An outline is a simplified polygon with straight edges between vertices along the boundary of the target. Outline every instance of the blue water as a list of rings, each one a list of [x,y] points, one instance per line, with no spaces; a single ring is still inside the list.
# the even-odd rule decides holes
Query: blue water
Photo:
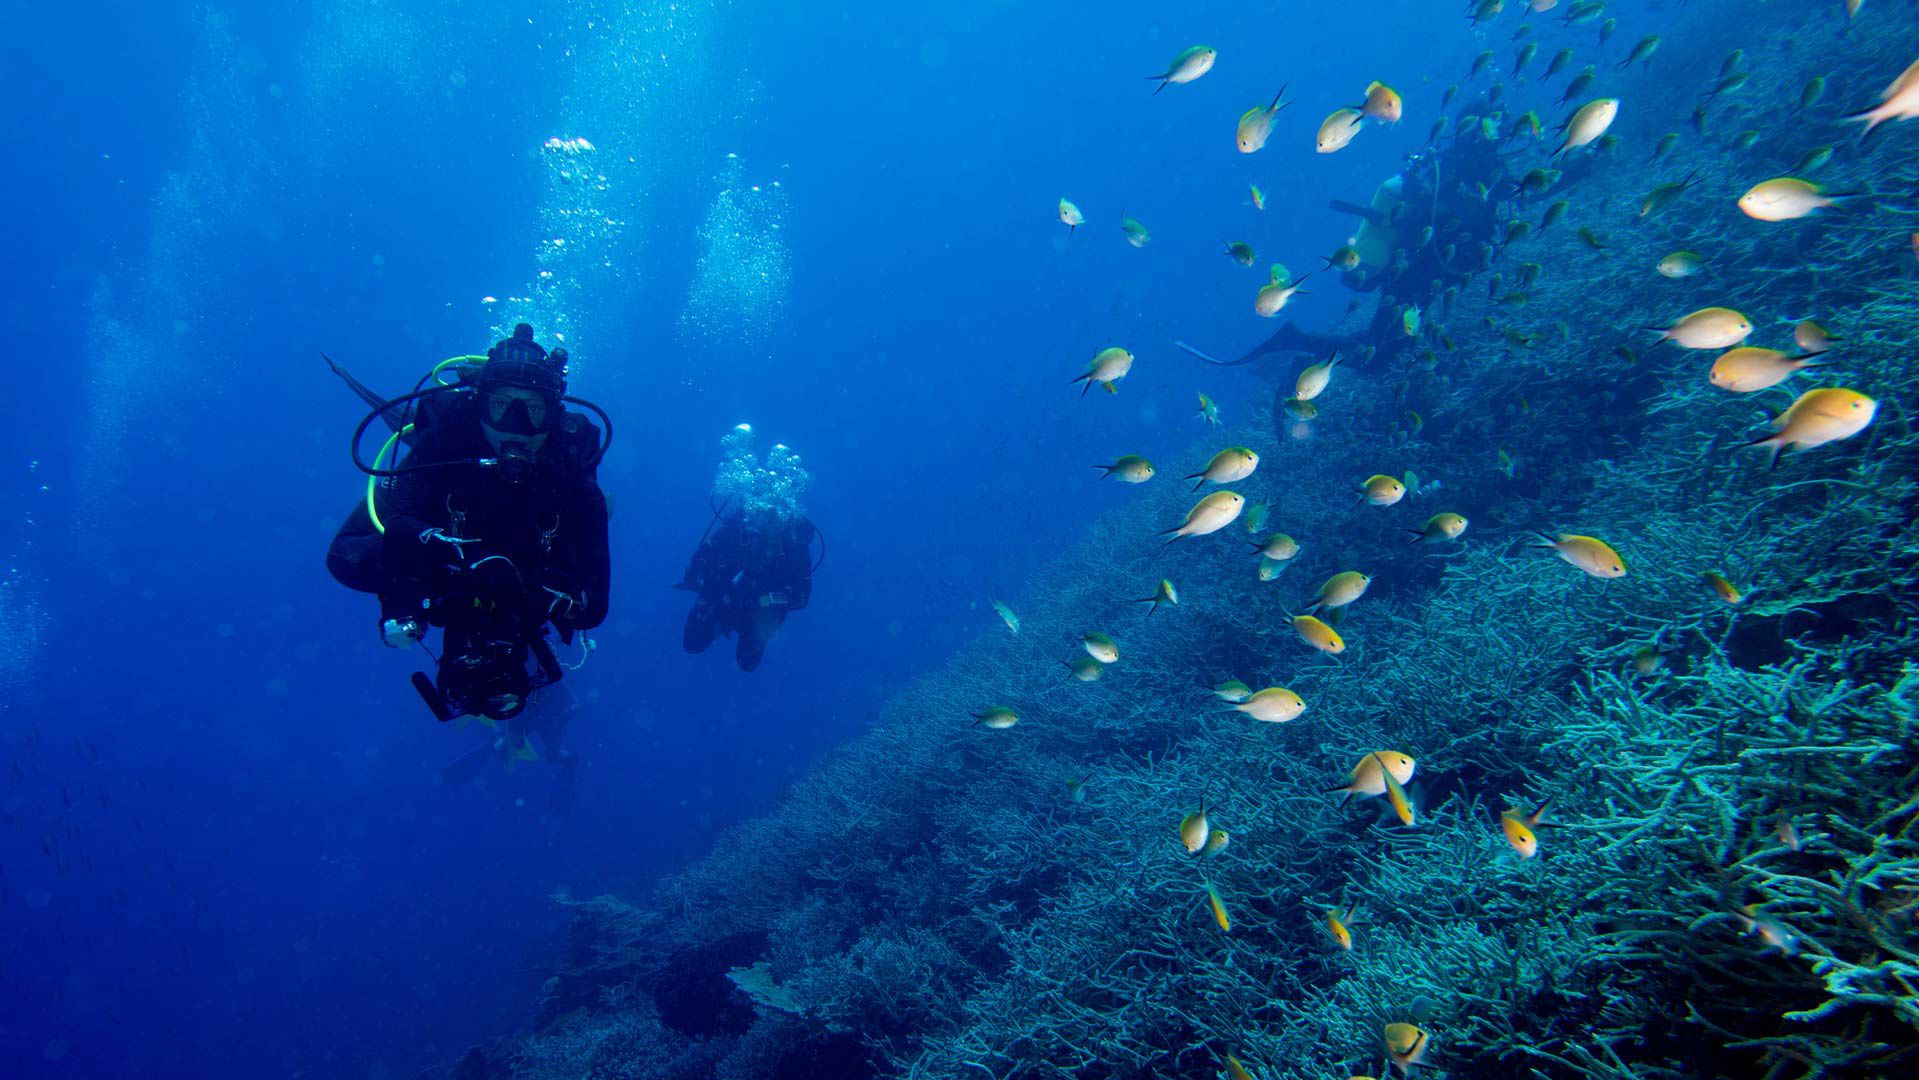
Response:
[[[358,2],[40,7],[12,14],[0,48],[8,258],[1,292],[9,405],[0,450],[0,1068],[1,1076],[409,1076],[522,1023],[563,919],[550,893],[636,892],[757,810],[821,752],[864,728],[884,695],[993,624],[989,597],[1018,597],[1029,574],[1123,495],[1087,466],[1196,436],[1195,390],[1233,410],[1255,407],[1250,373],[1200,368],[1171,349],[1176,338],[1231,355],[1269,334],[1222,243],[1241,238],[1300,274],[1351,221],[1324,208],[1332,197],[1359,201],[1425,138],[1439,92],[1482,46],[1449,4],[1071,4],[848,5]],[[585,760],[573,812],[549,814],[542,766],[447,791],[434,773],[476,739],[433,722],[404,681],[417,661],[380,648],[370,598],[338,588],[321,566],[326,540],[361,488],[344,448],[360,409],[320,363],[322,350],[394,394],[444,356],[483,350],[516,317],[568,329],[577,393],[602,403],[619,427],[599,479],[613,500],[614,611],[575,686],[592,703],[571,733]],[[829,542],[813,598],[747,677],[723,648],[689,657],[678,646],[686,595],[668,590],[704,528],[720,436],[740,421],[799,450],[814,478],[807,509]],[[1318,117],[1388,72],[1410,101],[1405,121],[1320,160],[1305,145]],[[1245,158],[1230,143],[1234,117],[1290,83],[1285,145]],[[1232,63],[1155,97],[1143,77],[1193,41],[1231,42]],[[1068,380],[1109,343],[1140,357],[1119,395],[1074,402]],[[596,146],[578,167],[606,178],[558,182],[544,140],[579,136]],[[1304,325],[1329,324],[1348,298],[1328,282],[1294,309]],[[1122,211],[1153,230],[1144,251],[1121,242]],[[1071,235],[1053,216],[1062,195],[1089,215]],[[1630,41],[1635,17],[1667,6],[1615,4]],[[556,236],[591,248],[590,258],[554,253]],[[1249,181],[1268,191],[1265,214],[1246,204]]]

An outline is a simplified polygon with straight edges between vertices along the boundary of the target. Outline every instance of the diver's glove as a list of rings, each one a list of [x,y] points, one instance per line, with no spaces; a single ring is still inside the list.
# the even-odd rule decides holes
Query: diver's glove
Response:
[[[422,640],[426,630],[418,620],[410,617],[402,619],[389,618],[382,621],[381,634],[384,644],[392,648],[403,648]]]

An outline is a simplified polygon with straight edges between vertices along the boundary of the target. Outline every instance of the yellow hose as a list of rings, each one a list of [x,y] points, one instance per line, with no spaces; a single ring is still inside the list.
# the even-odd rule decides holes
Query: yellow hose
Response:
[[[385,527],[378,514],[375,499],[376,487],[381,477],[369,475],[366,496],[366,506],[372,523],[379,533],[384,534]],[[376,455],[373,466],[376,470],[381,468],[381,458],[395,452],[396,445],[401,438],[413,430],[414,425],[408,424],[391,435]]]

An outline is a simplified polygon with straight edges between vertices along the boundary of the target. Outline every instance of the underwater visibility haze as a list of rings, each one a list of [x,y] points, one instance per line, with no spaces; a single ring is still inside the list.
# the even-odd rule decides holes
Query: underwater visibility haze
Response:
[[[0,1076],[744,1080],[1897,1077],[1919,1070],[1919,429],[1919,4],[1909,0],[1447,0],[779,5],[718,0],[301,0],[275,5],[211,1],[16,12],[0,45],[9,261],[0,295],[12,407],[0,454]]]

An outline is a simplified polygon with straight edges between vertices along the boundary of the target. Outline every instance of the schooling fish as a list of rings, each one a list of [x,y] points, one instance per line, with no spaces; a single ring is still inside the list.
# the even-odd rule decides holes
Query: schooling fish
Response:
[[[1271,282],[1260,289],[1256,295],[1254,307],[1256,314],[1267,318],[1275,317],[1290,301],[1292,297],[1300,293],[1304,281],[1313,275],[1309,273],[1296,281],[1287,282],[1282,265],[1274,264]]]
[[[1285,533],[1274,533],[1252,546],[1262,557],[1279,562],[1283,562],[1293,559],[1299,554],[1300,546],[1295,539]]]
[[[1084,217],[1077,205],[1065,198],[1060,198],[1058,205],[1058,216],[1061,221],[1069,226],[1069,233],[1084,221]]]
[[[1087,372],[1075,378],[1072,382],[1084,382],[1082,397],[1097,383],[1103,385],[1109,393],[1116,393],[1116,383],[1129,373],[1134,361],[1134,355],[1121,347],[1109,347],[1099,351],[1089,365]]]
[[[1244,497],[1232,491],[1221,491],[1206,496],[1192,507],[1181,524],[1158,534],[1168,536],[1167,544],[1188,536],[1208,535],[1225,527],[1238,517],[1244,506]]]
[[[1565,138],[1561,145],[1554,153],[1555,158],[1570,151],[1590,144],[1604,134],[1618,116],[1619,99],[1605,98],[1587,103],[1574,113],[1564,126]]]
[[[1252,697],[1252,691],[1248,685],[1241,681],[1234,679],[1228,679],[1214,686],[1211,691],[1223,701],[1235,704],[1241,703]]]
[[[1381,778],[1385,786],[1388,800],[1395,813],[1404,825],[1411,826],[1416,823],[1415,810],[1403,786],[1386,761],[1381,757],[1380,762],[1382,767]]]
[[[1401,118],[1403,111],[1403,102],[1397,91],[1382,82],[1374,81],[1367,87],[1364,100],[1358,108],[1362,114],[1388,125],[1396,124]]]
[[[1779,177],[1759,183],[1740,197],[1737,204],[1740,210],[1754,219],[1767,222],[1794,220],[1864,197],[1862,193],[1831,193],[1819,185],[1794,177]]]
[[[1352,919],[1353,909],[1348,907],[1343,920],[1338,907],[1328,911],[1326,917],[1326,926],[1329,935],[1337,946],[1344,951],[1351,951],[1353,946],[1352,935],[1345,921]]]
[[[1339,362],[1340,354],[1335,351],[1326,361],[1313,364],[1302,370],[1297,379],[1294,398],[1298,400],[1311,400],[1322,394],[1329,384],[1333,368]]]
[[[1269,140],[1277,113],[1292,103],[1281,101],[1287,87],[1283,86],[1269,106],[1249,108],[1240,118],[1237,127],[1237,147],[1242,154],[1250,154],[1263,148]]]
[[[1282,687],[1268,687],[1249,696],[1245,701],[1231,705],[1233,709],[1260,721],[1278,723],[1290,721],[1302,714],[1306,706],[1303,700],[1297,693]]]
[[[1209,46],[1195,45],[1184,50],[1174,58],[1163,73],[1145,77],[1160,82],[1153,94],[1160,93],[1168,84],[1184,84],[1193,82],[1211,70],[1217,59],[1216,50]]]
[[[1348,606],[1364,595],[1372,580],[1369,576],[1357,571],[1347,571],[1334,574],[1323,583],[1315,597],[1302,609],[1309,614],[1325,611],[1334,611]]]
[[[1811,319],[1801,320],[1795,327],[1794,334],[1795,343],[1806,353],[1815,355],[1829,351],[1833,342],[1839,340],[1831,335],[1821,323]]]
[[[1129,244],[1137,249],[1145,247],[1150,242],[1150,235],[1146,227],[1135,219],[1123,216],[1121,227],[1126,239]]]
[[[1743,594],[1723,575],[1715,571],[1709,571],[1702,575],[1703,580],[1718,599],[1730,606],[1737,606],[1744,598]]]
[[[1343,794],[1342,805],[1350,799],[1383,796],[1386,792],[1385,774],[1388,770],[1401,785],[1409,783],[1416,770],[1416,761],[1406,754],[1393,751],[1374,751],[1366,755],[1351,771],[1346,785],[1329,789],[1329,793],[1338,792]]]
[[[1219,426],[1218,408],[1211,398],[1203,392],[1198,392],[1199,409],[1196,415],[1204,420],[1211,426]]]
[[[1565,561],[1581,569],[1591,576],[1603,578],[1618,578],[1627,575],[1624,560],[1614,548],[1597,538],[1576,534],[1552,534],[1538,532],[1543,546],[1552,548]]]
[[[1542,817],[1551,801],[1549,798],[1530,814],[1522,814],[1517,811],[1507,811],[1501,814],[1501,828],[1505,839],[1522,860],[1530,859],[1537,853],[1537,839],[1534,831],[1539,825]]]
[[[1342,108],[1334,111],[1321,123],[1316,136],[1316,152],[1320,154],[1334,153],[1350,144],[1358,132],[1363,115],[1358,109]]]
[[[1881,95],[1881,104],[1846,117],[1848,121],[1866,123],[1865,134],[1869,135],[1880,124],[1889,120],[1903,120],[1919,117],[1919,61],[1915,61],[1896,78]]]
[[[1143,483],[1153,478],[1156,473],[1155,467],[1146,458],[1136,455],[1125,455],[1109,465],[1096,465],[1092,467],[1103,472],[1101,479],[1116,477],[1127,484],[1136,484]]]
[[[1210,830],[1206,804],[1203,799],[1200,810],[1184,815],[1179,823],[1178,834],[1182,844],[1189,854],[1199,852],[1206,844]]]
[[[1293,618],[1292,622],[1295,630],[1303,641],[1316,650],[1337,656],[1344,651],[1345,646],[1342,638],[1333,628],[1315,616],[1302,614]]]
[[[1405,496],[1405,486],[1399,479],[1383,474],[1375,474],[1367,479],[1362,486],[1361,495],[1364,500],[1374,506],[1383,507],[1397,504]]]
[[[1162,579],[1154,596],[1140,599],[1137,603],[1146,603],[1152,605],[1148,613],[1148,618],[1163,605],[1178,606],[1177,592],[1170,580]]]
[[[1075,678],[1083,682],[1091,682],[1098,681],[1103,674],[1104,668],[1100,662],[1090,657],[1079,657],[1072,660],[1063,662]]]
[[[1083,646],[1090,657],[1104,664],[1116,663],[1120,657],[1117,644],[1109,635],[1095,631],[1082,634]]]
[[[1222,932],[1230,932],[1231,926],[1231,920],[1216,888],[1209,881],[1206,886],[1212,912],[1215,920]]]
[[[1011,707],[995,706],[974,715],[977,725],[996,730],[1004,730],[1016,725],[1019,717]]]
[[[1197,481],[1193,488],[1195,492],[1208,483],[1217,485],[1237,482],[1251,475],[1259,464],[1259,456],[1250,449],[1243,447],[1231,447],[1216,454],[1204,469],[1183,478]]]
[[[1248,244],[1242,241],[1236,241],[1226,244],[1225,253],[1236,263],[1244,267],[1251,267],[1257,259],[1254,249]]]
[[[1421,529],[1407,530],[1415,536],[1411,543],[1427,542],[1432,543],[1454,540],[1464,533],[1467,526],[1467,519],[1458,513],[1444,512],[1432,516]]]
[[[1659,274],[1670,279],[1679,279],[1693,276],[1703,271],[1704,259],[1694,251],[1680,250],[1671,253],[1661,259],[1655,268]]]
[[[1692,349],[1725,349],[1741,344],[1752,331],[1751,321],[1743,314],[1733,309],[1722,307],[1709,307],[1690,312],[1668,328],[1649,327],[1648,330],[1659,335],[1660,340],[1670,340],[1682,347]]]
[[[1822,363],[1812,354],[1793,356],[1781,351],[1754,347],[1740,347],[1728,351],[1716,359],[1709,374],[1711,385],[1736,393],[1753,393],[1781,383],[1799,370]]]
[[[1761,438],[1748,445],[1769,451],[1769,461],[1775,464],[1780,451],[1810,449],[1852,437],[1869,425],[1876,413],[1876,401],[1843,386],[1809,390],[1770,423],[1775,433]]]
[[[994,598],[990,603],[1003,622],[1013,634],[1017,635],[1020,630],[1020,621],[1017,615],[1004,603]]]

